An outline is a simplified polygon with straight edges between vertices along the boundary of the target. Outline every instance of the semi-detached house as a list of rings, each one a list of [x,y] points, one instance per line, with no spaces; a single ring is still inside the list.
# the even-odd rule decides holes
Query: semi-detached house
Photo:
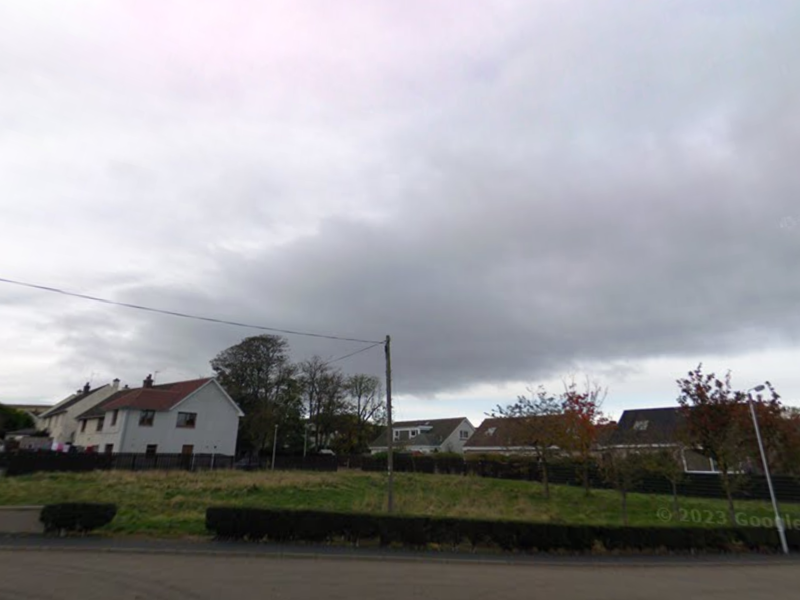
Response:
[[[78,416],[84,413],[119,391],[119,380],[115,379],[112,384],[107,384],[93,389],[88,383],[81,389],[40,414],[37,419],[37,429],[48,431],[52,442],[59,444],[74,444],[78,425]]]
[[[141,388],[120,390],[78,417],[79,424],[75,438],[75,444],[88,450],[107,453],[184,454],[216,454],[233,456],[235,452],[239,421],[243,413],[214,377],[156,385],[149,375]]]

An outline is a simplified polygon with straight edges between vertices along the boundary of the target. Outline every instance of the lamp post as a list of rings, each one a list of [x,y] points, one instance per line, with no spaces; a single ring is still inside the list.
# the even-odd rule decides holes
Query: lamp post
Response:
[[[764,473],[766,477],[769,491],[775,515],[775,522],[780,540],[783,553],[788,555],[789,551],[785,534],[784,525],[780,513],[772,482],[767,459],[762,440],[756,412],[753,400],[751,395],[751,391],[760,392],[765,389],[765,385],[761,384],[750,389],[746,392],[756,435],[763,466]]]

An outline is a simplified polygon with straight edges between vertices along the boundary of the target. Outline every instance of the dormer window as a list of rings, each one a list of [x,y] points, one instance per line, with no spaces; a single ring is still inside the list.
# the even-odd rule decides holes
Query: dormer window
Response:
[[[417,436],[418,432],[417,430],[410,430],[409,435],[410,438],[413,438]]]
[[[491,427],[487,429],[486,434],[487,436],[491,436],[495,433],[496,429],[496,427]]]
[[[636,431],[646,431],[649,423],[647,420],[638,420],[640,421],[636,421],[633,425],[633,430]]]
[[[393,433],[393,439],[394,441],[398,441],[400,438],[400,433],[398,430],[394,430]]]

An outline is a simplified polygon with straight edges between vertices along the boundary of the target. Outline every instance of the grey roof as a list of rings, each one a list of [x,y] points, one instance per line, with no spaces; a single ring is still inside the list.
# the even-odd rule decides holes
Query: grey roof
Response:
[[[677,443],[679,432],[684,420],[680,407],[667,407],[665,408],[635,409],[624,411],[616,429],[607,442],[610,445],[656,445]]]
[[[443,419],[430,419],[396,422],[392,424],[393,429],[410,428],[429,426],[432,428],[412,438],[405,432],[400,433],[401,440],[395,440],[393,446],[399,448],[406,446],[423,446],[438,447],[465,421],[466,417]],[[387,428],[384,428],[378,437],[370,444],[370,448],[382,448],[387,446]]]
[[[57,404],[45,412],[39,415],[40,418],[46,418],[60,414],[65,412],[72,406],[96,392],[101,389],[105,388],[110,384],[106,384],[97,388],[91,389],[87,392],[82,392]]]
[[[484,420],[464,446],[465,449],[474,448],[500,448],[525,446],[523,432],[525,419],[513,417],[491,417]]]

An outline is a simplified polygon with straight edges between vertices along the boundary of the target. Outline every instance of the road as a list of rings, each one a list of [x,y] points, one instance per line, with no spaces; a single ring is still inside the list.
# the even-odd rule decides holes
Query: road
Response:
[[[557,600],[589,599],[596,600],[656,599],[771,599],[795,598],[800,587],[800,566],[797,562],[709,563],[626,564],[622,563],[491,564],[471,562],[416,561],[352,557],[282,558],[274,555],[186,554],[115,551],[25,550],[0,548],[0,600],[99,600],[224,599],[366,599],[399,600],[419,599],[500,600],[514,598]]]

